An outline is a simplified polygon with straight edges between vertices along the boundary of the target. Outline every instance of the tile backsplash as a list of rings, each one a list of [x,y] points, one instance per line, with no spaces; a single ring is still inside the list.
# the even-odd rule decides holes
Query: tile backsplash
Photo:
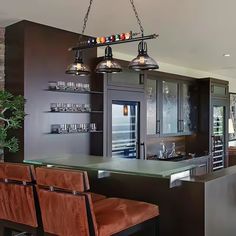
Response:
[[[184,153],[186,152],[185,141],[185,136],[180,136],[178,137],[165,137],[161,138],[153,137],[148,137],[147,140],[147,155],[148,157],[153,156],[158,156],[160,151],[162,148],[161,143],[163,142],[165,145],[169,154],[171,152],[172,144],[175,143],[176,147],[176,152]]]

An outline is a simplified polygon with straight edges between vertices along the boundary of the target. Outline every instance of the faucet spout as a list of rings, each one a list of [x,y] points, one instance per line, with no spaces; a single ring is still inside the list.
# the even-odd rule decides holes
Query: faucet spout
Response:
[[[160,159],[164,159],[167,158],[167,150],[166,146],[162,140],[160,144],[162,146],[162,150],[160,150],[160,154],[159,157]]]
[[[175,143],[172,143],[172,147],[171,152],[168,156],[168,158],[175,157],[177,156],[175,148]]]

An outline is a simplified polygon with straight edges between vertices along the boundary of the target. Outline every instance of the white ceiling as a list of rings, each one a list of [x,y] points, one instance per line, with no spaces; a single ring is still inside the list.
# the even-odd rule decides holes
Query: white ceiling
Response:
[[[148,41],[149,55],[163,62],[195,69],[206,71],[217,74],[236,78],[236,13],[235,15],[236,4],[236,0],[138,0],[134,0],[144,27],[146,34],[156,33],[160,34],[159,39]],[[52,26],[76,32],[81,32],[82,22],[89,0],[0,0],[0,26],[6,26],[14,22],[25,19]],[[135,18],[128,0],[94,0],[87,28],[85,34],[95,36],[109,35],[133,30],[134,32],[139,31]],[[137,43],[118,46],[115,49],[127,54],[136,55],[137,47]],[[223,57],[223,53],[230,53],[231,57]]]

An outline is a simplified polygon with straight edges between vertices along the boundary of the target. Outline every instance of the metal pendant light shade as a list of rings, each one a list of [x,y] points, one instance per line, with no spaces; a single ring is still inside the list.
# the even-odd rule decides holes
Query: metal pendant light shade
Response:
[[[66,74],[68,74],[80,76],[85,76],[90,74],[90,70],[88,66],[85,64],[84,64],[81,56],[79,51],[77,51],[76,54],[75,61],[67,67]]]
[[[99,63],[96,68],[96,73],[117,73],[122,71],[122,69],[120,65],[114,59],[113,61],[112,52],[112,48],[109,46],[107,46],[105,50],[105,55],[104,60]]]
[[[147,43],[143,41],[141,41],[138,46],[138,56],[131,61],[129,65],[129,68],[135,70],[135,71],[150,70],[159,69],[159,67],[156,61],[150,57],[148,56],[147,51]]]

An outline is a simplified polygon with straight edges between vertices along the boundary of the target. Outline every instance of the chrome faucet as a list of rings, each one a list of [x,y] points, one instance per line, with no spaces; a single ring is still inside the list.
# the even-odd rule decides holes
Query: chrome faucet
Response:
[[[167,157],[167,150],[166,146],[163,141],[163,139],[160,144],[162,146],[162,150],[160,150],[159,158],[162,159],[168,158]]]
[[[176,147],[174,142],[173,144],[172,142],[172,147],[171,152],[168,156],[168,158],[175,157],[177,156],[175,148]]]

